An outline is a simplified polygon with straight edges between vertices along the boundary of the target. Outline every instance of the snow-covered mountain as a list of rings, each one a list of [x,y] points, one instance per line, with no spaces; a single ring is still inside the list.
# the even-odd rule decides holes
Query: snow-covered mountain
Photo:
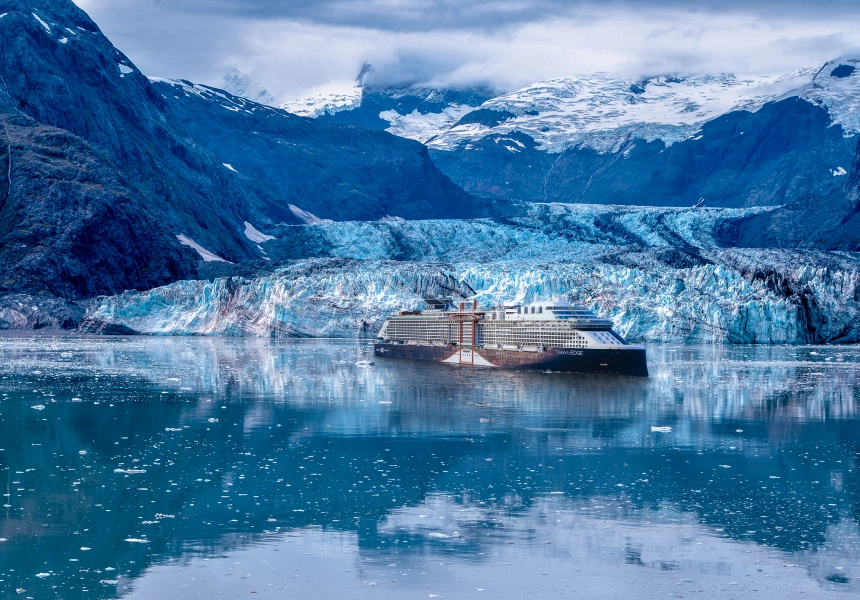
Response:
[[[544,81],[506,94],[492,96],[485,90],[373,89],[357,84],[363,96],[351,110],[332,109],[317,118],[383,130],[425,143],[436,166],[468,192],[486,198],[515,201],[668,206],[748,207],[794,205],[794,214],[817,214],[826,221],[813,237],[820,241],[847,217],[847,213],[822,214],[818,206],[842,206],[860,132],[860,55],[845,55],[817,68],[798,69],[782,76],[741,77],[730,74],[672,77],[664,76],[632,81],[601,74]],[[786,218],[767,227],[779,240]],[[842,241],[832,247],[846,247]]]
[[[406,111],[391,107],[380,110],[377,117],[388,124],[388,132],[426,143],[429,147],[440,150],[452,150],[492,134],[523,133],[534,139],[539,149],[555,154],[573,146],[589,147],[601,152],[617,151],[627,139],[636,138],[648,141],[661,140],[667,144],[695,137],[704,123],[735,110],[755,111],[766,103],[790,97],[799,97],[826,108],[848,135],[860,132],[860,77],[856,70],[860,56],[848,55],[830,61],[821,68],[801,68],[781,76],[738,77],[732,74],[723,74],[682,77],[661,76],[638,81],[616,78],[602,73],[544,81],[479,102],[481,95],[472,96],[471,102],[432,103]],[[358,81],[351,90],[317,95],[284,104],[282,108],[300,115],[316,117],[361,109],[363,88]],[[388,90],[389,96],[411,96],[421,98],[426,89]],[[483,111],[474,118],[461,119],[473,111]],[[515,143],[507,146],[512,153],[519,150]]]

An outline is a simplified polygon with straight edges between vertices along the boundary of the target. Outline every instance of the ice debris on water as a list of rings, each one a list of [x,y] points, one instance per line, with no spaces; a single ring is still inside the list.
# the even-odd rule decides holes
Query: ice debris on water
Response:
[[[87,454],[87,451],[85,450],[81,450],[80,452],[79,450],[79,455],[83,455],[82,456]]]
[[[673,431],[673,428],[670,426],[651,426],[651,432],[668,433]]]
[[[112,579],[114,580],[108,579],[102,579],[104,580],[100,580],[100,583],[104,585],[116,585],[118,584],[118,580]]]
[[[126,469],[116,468],[118,469],[114,469],[114,473],[129,474],[139,474],[146,473],[146,469]]]
[[[432,532],[428,534],[428,537],[432,539],[439,539],[456,538],[460,538],[460,533],[456,531],[450,534],[446,534],[438,532]]]
[[[149,540],[145,539],[137,538],[126,538],[124,541],[131,543],[149,543]]]
[[[40,578],[45,578],[50,577],[50,573],[37,573],[35,576],[35,577]]]
[[[363,367],[367,367],[371,366],[375,364],[374,361],[366,360],[361,360],[354,363],[358,366]]]
[[[45,409],[46,407],[43,405],[40,404],[38,405],[31,406],[32,409],[38,410],[40,411]]]

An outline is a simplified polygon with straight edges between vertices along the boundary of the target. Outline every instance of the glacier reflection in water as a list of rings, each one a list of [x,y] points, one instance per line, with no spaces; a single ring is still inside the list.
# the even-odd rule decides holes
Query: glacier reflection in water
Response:
[[[0,519],[0,596],[67,598],[101,597],[168,598],[257,593],[258,597],[438,597],[617,596],[632,590],[646,598],[697,593],[706,597],[783,596],[801,591],[811,598],[858,592],[860,503],[856,460],[859,452],[860,347],[649,346],[650,379],[456,368],[440,364],[378,359],[372,367],[355,364],[373,356],[370,344],[353,341],[186,338],[0,338],[0,462],[4,497]]]

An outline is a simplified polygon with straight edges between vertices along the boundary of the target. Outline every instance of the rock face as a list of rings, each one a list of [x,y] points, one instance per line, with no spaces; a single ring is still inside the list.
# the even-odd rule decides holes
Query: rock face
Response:
[[[798,98],[790,98],[767,104],[755,113],[737,111],[707,122],[696,137],[667,145],[661,139],[648,142],[631,136],[617,151],[602,152],[586,147],[574,147],[552,155],[537,147],[537,142],[524,134],[492,134],[452,151],[432,151],[435,162],[454,180],[472,193],[493,197],[515,197],[527,200],[660,206],[715,206],[728,207],[783,205],[810,195],[826,196],[844,188],[857,140],[845,137],[841,126],[832,126],[828,111]]]
[[[825,196],[806,196],[766,214],[748,215],[738,221],[726,223],[717,235],[722,245],[752,247],[814,247],[838,250],[860,250],[860,142],[844,188]]]
[[[93,150],[89,144],[67,131],[39,124],[26,116],[0,116],[5,145],[0,156],[0,167],[3,173],[0,198],[0,292],[23,292],[52,295],[73,300],[131,289],[147,289],[168,282],[196,276],[195,260],[178,246],[174,237],[164,230],[156,211],[149,204],[147,196],[133,186],[127,177]]]
[[[238,100],[225,92],[208,89],[211,98],[181,93],[170,84],[153,85],[100,31],[87,15],[68,0],[1,0],[0,5],[0,261],[0,293],[46,294],[76,300],[133,289],[143,289],[197,276],[202,261],[248,262],[264,259],[255,241],[245,236],[246,222],[260,227],[279,222],[306,222],[315,218],[381,218],[387,214],[407,216],[477,216],[483,208],[434,167],[423,145],[384,133],[318,123],[259,105],[237,113],[230,103]]]
[[[195,143],[216,157],[224,171],[229,171],[264,216],[262,223],[302,223],[308,218],[292,206],[321,219],[342,220],[366,220],[394,216],[409,219],[480,216],[488,211],[480,201],[466,193],[438,170],[431,160],[426,147],[419,143],[382,132],[317,122],[235,96],[220,90],[183,81],[160,81],[153,83]]]

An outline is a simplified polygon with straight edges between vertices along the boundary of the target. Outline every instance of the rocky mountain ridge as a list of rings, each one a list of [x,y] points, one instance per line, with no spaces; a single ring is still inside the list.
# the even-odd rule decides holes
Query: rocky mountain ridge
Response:
[[[0,293],[23,293],[78,300],[195,277],[204,261],[239,263],[266,259],[256,242],[245,234],[247,222],[260,229],[277,222],[302,223],[322,211],[322,218],[379,218],[391,215],[478,216],[483,214],[478,202],[436,170],[423,145],[385,133],[321,124],[261,105],[240,114],[233,104],[246,102],[216,89],[205,92],[225,99],[225,105],[201,104],[182,110],[200,96],[170,92],[172,84],[153,83],[103,35],[96,24],[69,0],[1,0],[0,9],[0,165],[5,175],[0,195]],[[253,140],[266,138],[267,148],[258,148],[253,169],[249,158]],[[244,175],[229,163],[229,159],[247,168]],[[220,144],[209,143],[215,131]]]

